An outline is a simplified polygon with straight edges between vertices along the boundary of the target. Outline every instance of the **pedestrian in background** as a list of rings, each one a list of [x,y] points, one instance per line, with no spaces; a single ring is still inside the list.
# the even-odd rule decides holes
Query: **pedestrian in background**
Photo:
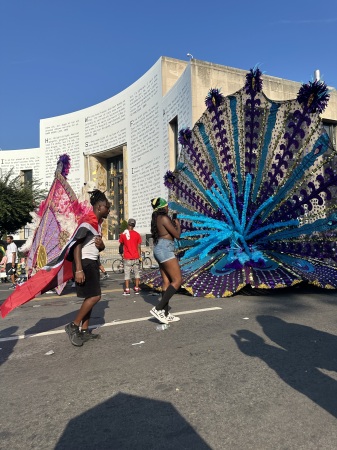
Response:
[[[109,276],[103,265],[100,260],[100,256],[98,259],[99,266],[99,270],[103,273],[103,277],[102,280],[108,279],[109,277]]]
[[[7,241],[6,258],[7,256],[6,271],[7,275],[10,276],[11,282],[12,280],[12,285],[8,288],[11,289],[15,289],[16,285],[15,283],[17,266],[18,260],[18,252],[17,247],[13,240],[13,236],[9,235],[6,240]]]
[[[182,280],[181,272],[178,260],[175,255],[174,250],[174,239],[179,239],[181,232],[180,222],[176,217],[171,219],[168,214],[168,204],[165,199],[158,197],[150,201],[153,209],[151,224],[151,230],[154,246],[153,253],[155,258],[159,265],[160,272],[162,277],[162,297],[158,305],[149,312],[162,323],[167,324],[181,319],[169,313],[169,301],[181,286]]]
[[[127,224],[127,228],[120,236],[119,242],[123,245],[124,274],[125,282],[125,286],[124,290],[123,295],[128,296],[130,295],[130,275],[132,267],[134,271],[135,281],[135,285],[134,290],[135,294],[139,294],[140,290],[139,286],[140,280],[140,268],[141,248],[141,237],[139,233],[134,230],[136,223],[135,219],[130,218]]]

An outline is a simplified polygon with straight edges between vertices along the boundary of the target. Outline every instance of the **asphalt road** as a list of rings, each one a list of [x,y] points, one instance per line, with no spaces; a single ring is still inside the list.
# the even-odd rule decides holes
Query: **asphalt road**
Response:
[[[46,294],[13,311],[4,319],[0,319],[0,363],[1,367],[0,448],[8,450],[49,449],[91,450],[120,449],[237,449],[241,450],[314,449],[335,450],[337,446],[337,308],[336,293],[311,287],[274,291],[265,295],[240,295],[225,299],[194,298],[177,294],[170,303],[174,314],[179,314],[182,320],[164,331],[156,331],[156,320],[150,317],[149,311],[159,298],[150,291],[142,291],[141,295],[122,296],[122,276],[111,275],[110,279],[102,282],[103,298],[94,310],[92,324],[98,326],[101,339],[78,348],[72,346],[63,328],[72,319],[81,302],[69,284],[63,296]],[[0,300],[5,299],[9,292],[6,284],[0,284]]]

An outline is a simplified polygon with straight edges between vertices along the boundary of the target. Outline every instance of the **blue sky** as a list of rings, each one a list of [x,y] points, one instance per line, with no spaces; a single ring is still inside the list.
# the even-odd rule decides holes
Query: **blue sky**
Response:
[[[79,110],[103,101],[129,86],[148,70],[162,55],[187,60],[188,51],[197,59],[248,70],[257,63],[266,74],[301,82],[309,82],[315,69],[319,68],[326,84],[337,88],[337,0],[316,1],[312,0],[284,0],[277,2],[262,0],[221,1],[147,0],[0,0],[0,148],[4,150],[39,147],[39,120]]]

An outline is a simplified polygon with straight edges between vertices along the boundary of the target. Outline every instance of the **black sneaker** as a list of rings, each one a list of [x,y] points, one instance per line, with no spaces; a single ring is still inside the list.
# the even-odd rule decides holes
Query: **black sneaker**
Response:
[[[81,333],[79,329],[79,327],[72,323],[69,323],[69,324],[65,326],[65,330],[69,337],[71,343],[75,346],[81,346],[83,345],[83,341]]]
[[[84,343],[85,342],[100,339],[101,337],[101,335],[100,334],[96,334],[92,333],[88,330],[83,330],[79,333],[81,333],[81,337]]]

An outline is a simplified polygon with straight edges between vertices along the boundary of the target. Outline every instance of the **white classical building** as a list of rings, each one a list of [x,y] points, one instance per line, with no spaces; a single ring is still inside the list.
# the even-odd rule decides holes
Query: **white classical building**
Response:
[[[167,197],[167,191],[163,183],[165,171],[174,169],[179,150],[178,133],[181,128],[191,127],[205,109],[204,100],[210,88],[220,88],[224,95],[232,94],[241,88],[245,81],[246,70],[237,69],[193,59],[188,62],[162,56],[143,76],[125,90],[103,102],[82,110],[46,119],[40,120],[40,147],[32,149],[2,151],[0,157],[0,169],[3,174],[13,167],[15,176],[21,173],[25,179],[33,178],[41,180],[47,188],[52,184],[58,156],[63,153],[71,155],[71,169],[68,180],[75,192],[79,194],[84,185],[89,182],[102,190],[107,190],[117,216],[117,226],[108,227],[106,239],[117,239],[119,234],[118,223],[131,216],[137,220],[137,230],[143,234],[149,233],[151,213],[150,199],[157,196]],[[300,87],[299,83],[265,75],[263,89],[268,97],[274,100],[283,100],[295,98]],[[337,117],[337,93],[333,90],[327,110],[323,113],[323,119],[333,141],[336,142]]]

